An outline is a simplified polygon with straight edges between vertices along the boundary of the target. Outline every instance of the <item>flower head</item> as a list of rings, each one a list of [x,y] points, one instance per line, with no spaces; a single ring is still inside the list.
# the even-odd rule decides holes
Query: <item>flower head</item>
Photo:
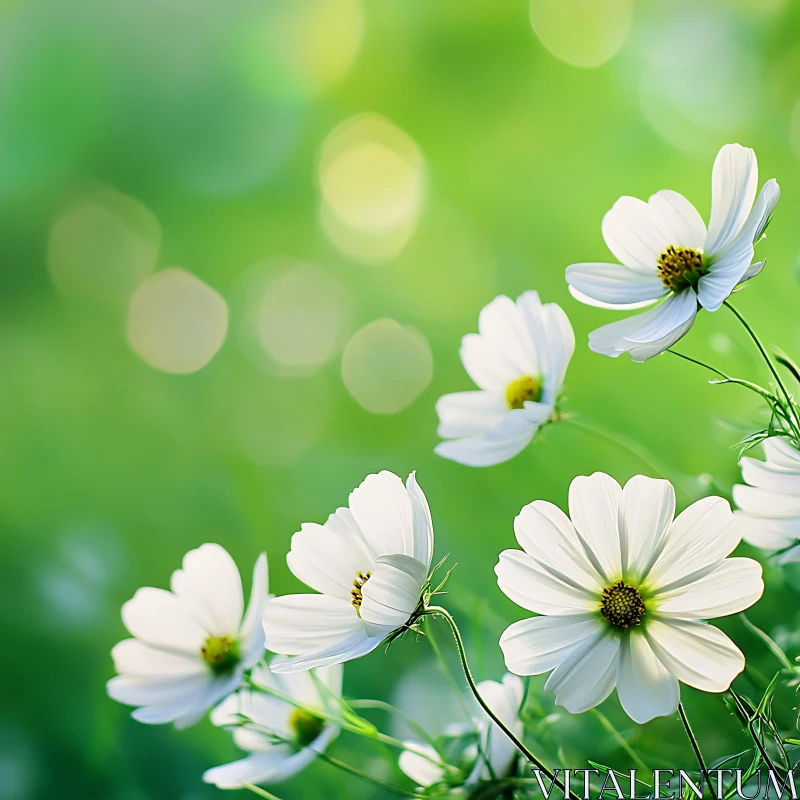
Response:
[[[616,688],[623,709],[638,723],[675,712],[679,701],[679,681],[704,691],[724,692],[744,667],[744,656],[723,632],[703,621],[743,611],[760,598],[763,588],[760,564],[748,558],[726,558],[739,543],[742,534],[726,501],[714,496],[695,502],[674,519],[675,493],[669,482],[636,475],[623,488],[608,475],[597,473],[573,479],[569,494],[570,519],[553,504],[538,500],[524,507],[515,521],[515,535],[522,549],[503,552],[495,569],[501,590],[519,606],[540,615],[511,624],[499,640],[508,669],[519,675],[551,673],[545,686],[568,711],[579,714],[601,703]]]
[[[199,720],[208,709],[237,689],[245,670],[253,666],[264,654],[264,637],[260,622],[267,599],[267,557],[263,552],[256,561],[249,604],[245,613],[240,574],[231,556],[218,544],[205,544],[185,555],[182,568],[173,572],[170,591],[149,587],[141,588],[122,608],[122,621],[134,638],[121,641],[111,650],[117,675],[106,684],[109,695],[119,702],[139,707],[132,712],[133,719],[150,724],[174,722],[177,727],[185,727]]]
[[[736,485],[733,490],[734,501],[739,508],[735,513],[741,524],[745,541],[755,546],[774,553],[781,553],[781,561],[800,561],[800,501],[800,451],[784,437],[774,436],[762,441],[766,462],[744,456],[740,461],[743,479],[749,485]]]
[[[263,620],[267,647],[270,651],[295,656],[274,666],[273,671],[288,672],[345,662],[371,652],[389,635],[407,625],[419,607],[430,567],[433,548],[433,527],[426,499],[412,472],[405,486],[397,475],[384,471],[370,476],[349,496],[349,508],[341,508],[331,515],[325,524],[307,523],[293,536],[287,564],[295,576],[320,594],[289,595],[273,599],[267,605]]]
[[[467,751],[466,777],[462,774],[462,784],[468,787],[492,777],[503,778],[513,773],[518,751],[512,741],[483,710],[479,708],[473,720],[478,739]],[[516,736],[522,736],[524,726],[519,716],[524,696],[524,687],[521,680],[515,675],[506,674],[500,682],[488,680],[478,684],[479,693],[491,708]],[[401,754],[399,761],[400,769],[423,789],[445,781],[454,786],[454,778],[449,774],[438,752],[429,744],[406,742],[407,749]],[[451,730],[454,738],[464,739],[465,726],[453,726]]]
[[[251,676],[254,684],[277,691],[301,704],[302,709],[267,693],[253,689],[243,689],[227,698],[212,712],[211,719],[216,726],[231,728],[235,743],[250,754],[242,759],[207,770],[202,780],[223,789],[241,788],[245,784],[257,785],[280,782],[303,770],[322,752],[339,733],[338,726],[310,713],[313,708],[326,713],[334,701],[341,697],[342,669],[340,665],[316,670],[314,676],[309,672],[281,676],[265,665],[254,667]],[[270,666],[280,664],[283,658],[274,658]]]
[[[693,204],[677,192],[663,189],[650,197],[648,202],[626,196],[618,200],[603,219],[602,232],[608,247],[620,263],[580,263],[567,267],[566,278],[572,294],[586,304],[615,309],[641,308],[662,299],[657,306],[641,314],[603,326],[589,335],[589,346],[593,351],[615,357],[627,351],[634,361],[643,361],[668,349],[690,330],[699,307],[716,312],[737,286],[760,272],[764,262],[752,264],[755,243],[761,238],[779,198],[779,186],[773,178],[766,183],[756,199],[758,180],[757,160],[753,150],[734,143],[721,148],[713,167],[711,215],[708,230]]]
[[[536,291],[521,294],[516,303],[506,296],[499,296],[482,309],[479,318],[479,333],[465,335],[460,353],[465,369],[480,390],[444,395],[436,404],[440,421],[437,434],[450,441],[441,442],[435,449],[439,455],[469,466],[486,466],[506,461],[519,453],[530,443],[540,426],[549,420],[554,410],[568,364],[574,350],[574,335],[568,317],[556,303],[542,304]]]

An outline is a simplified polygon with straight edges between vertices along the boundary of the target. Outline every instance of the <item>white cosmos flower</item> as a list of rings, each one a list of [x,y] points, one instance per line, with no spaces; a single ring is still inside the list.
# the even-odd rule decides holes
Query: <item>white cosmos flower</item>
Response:
[[[665,189],[651,196],[647,202],[628,196],[620,198],[603,218],[602,231],[607,246],[620,263],[580,263],[567,267],[566,278],[572,294],[586,304],[615,309],[641,308],[664,298],[657,306],[641,314],[603,326],[589,335],[589,346],[593,351],[615,357],[627,351],[634,361],[643,361],[666,350],[686,334],[692,325],[699,306],[715,312],[739,284],[759,273],[764,263],[752,264],[755,243],[760,239],[780,196],[779,186],[773,178],[766,183],[757,198],[758,168],[754,150],[732,143],[721,148],[713,167],[711,215],[708,230],[694,206],[679,193]]]
[[[137,706],[131,716],[140,722],[154,724],[174,722],[177,727],[185,727],[199,720],[207,710],[238,688],[245,670],[253,666],[264,655],[264,637],[260,622],[267,599],[267,560],[263,552],[256,561],[249,604],[245,613],[240,574],[231,556],[219,544],[206,544],[185,554],[182,568],[173,572],[170,591],[149,587],[140,588],[122,608],[122,621],[134,638],[121,641],[111,650],[117,675],[106,684],[109,695],[120,703]]]
[[[348,508],[341,508],[331,515],[325,524],[307,523],[293,536],[287,564],[295,576],[320,594],[289,595],[269,600],[264,616],[267,649],[273,652],[297,656],[272,667],[274,671],[287,672],[340,663],[362,656],[378,647],[386,636],[405,625],[417,608],[429,573],[433,549],[433,527],[426,498],[412,473],[404,486],[399,477],[387,471],[368,476],[350,495]]]
[[[616,688],[623,709],[638,724],[676,711],[679,700],[679,681],[706,692],[724,692],[744,667],[745,657],[727,636],[704,620],[740,612],[754,603],[764,591],[760,564],[748,558],[726,558],[739,543],[742,534],[725,499],[708,497],[691,505],[673,520],[676,496],[670,483],[637,475],[623,487],[603,473],[573,479],[569,493],[570,519],[553,504],[539,500],[524,507],[515,521],[515,535],[523,551],[504,551],[495,569],[501,590],[517,604],[539,616],[513,623],[499,640],[508,669],[519,675],[551,673],[545,686],[568,711],[579,714],[601,703]]]
[[[743,538],[752,545],[773,552],[783,551],[781,558],[783,562],[800,560],[800,547],[794,546],[800,542],[800,452],[785,437],[775,436],[762,441],[766,462],[744,456],[740,461],[743,479],[748,485],[736,485],[733,490],[734,501],[740,510],[735,512],[743,529]]]
[[[555,303],[542,304],[536,291],[527,291],[514,302],[506,296],[499,296],[481,310],[479,317],[479,333],[463,337],[460,353],[464,368],[480,390],[445,395],[438,400],[436,408],[440,420],[437,434],[450,441],[441,442],[435,449],[436,454],[468,466],[484,466],[497,464],[515,456],[529,444],[538,430],[552,415],[574,347],[574,333],[565,312]]]
[[[482,780],[507,777],[512,773],[518,750],[507,734],[480,708],[474,720],[481,748],[473,748],[474,765],[463,785],[471,786]],[[506,673],[501,682],[487,680],[478,684],[479,693],[490,707],[517,737],[522,737],[524,725],[519,716],[524,695],[524,687],[520,678]],[[399,759],[399,768],[422,789],[441,782],[449,776],[435,749],[431,745],[406,741],[406,747]],[[459,726],[454,732],[460,734],[465,731]]]
[[[222,789],[241,788],[243,784],[257,785],[281,782],[304,769],[322,752],[339,733],[340,727],[271,695],[250,689],[242,689],[224,700],[210,715],[214,725],[231,727],[235,744],[250,754],[239,760],[207,770],[202,779]],[[330,713],[337,699],[341,697],[342,681],[342,666],[338,665],[308,672],[285,675],[276,674],[264,665],[254,667],[251,675],[255,684],[276,690],[308,708]],[[243,718],[251,720],[253,725],[241,725]],[[281,663],[282,657],[272,660],[272,666]]]

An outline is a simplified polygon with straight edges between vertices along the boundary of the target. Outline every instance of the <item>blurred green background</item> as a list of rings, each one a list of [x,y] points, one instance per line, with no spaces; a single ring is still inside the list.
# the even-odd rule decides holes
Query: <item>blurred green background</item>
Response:
[[[499,678],[503,667],[497,639],[504,626],[524,615],[498,591],[492,570],[500,550],[513,545],[512,520],[523,504],[540,497],[564,505],[571,477],[603,469],[623,481],[643,468],[634,459],[563,425],[548,428],[540,442],[509,463],[481,471],[436,458],[436,398],[471,386],[457,357],[461,336],[476,329],[478,310],[496,295],[533,289],[568,310],[578,345],[567,378],[570,408],[643,443],[680,473],[707,476],[705,485],[726,494],[737,479],[735,442],[758,422],[758,408],[736,387],[709,387],[702,371],[665,355],[641,366],[597,356],[586,348],[586,333],[616,316],[572,301],[562,275],[569,262],[608,259],[599,229],[602,215],[620,195],[676,188],[707,213],[712,162],[720,145],[736,140],[757,150],[762,181],[775,175],[784,192],[763,250],[769,265],[743,292],[737,304],[766,340],[800,356],[797,220],[800,209],[800,5],[794,0],[648,2],[637,0],[185,0],[4,0],[0,5],[0,605],[3,619],[0,795],[5,798],[88,798],[197,800],[221,795],[200,781],[202,770],[238,755],[227,734],[204,722],[185,732],[139,725],[105,695],[112,645],[125,636],[118,609],[140,585],[165,586],[186,551],[208,540],[223,543],[248,577],[258,551],[267,549],[273,593],[299,589],[283,561],[292,534],[305,521],[322,521],[371,470],[416,471],[434,512],[437,554],[458,562],[446,601],[463,624],[479,678]],[[385,656],[379,651],[344,670],[349,696],[392,698],[440,729],[454,714],[428,645],[407,638]],[[702,315],[680,349],[739,375],[767,380],[746,338],[724,311]],[[558,713],[547,725],[540,746],[551,760],[582,767],[587,757],[628,768],[627,760],[593,718]],[[692,767],[691,753],[674,718],[638,727],[626,720],[613,696],[603,708],[649,764]],[[768,590],[750,616],[798,655],[799,578],[768,567]],[[710,759],[748,746],[718,698],[684,689],[684,699]],[[382,796],[374,788],[319,764],[275,791],[283,798]],[[777,663],[736,619],[723,623],[758,671],[771,677]],[[397,783],[384,754],[342,737],[335,752]],[[790,721],[795,697],[787,690],[777,711]],[[753,675],[738,680],[743,692],[756,692]]]

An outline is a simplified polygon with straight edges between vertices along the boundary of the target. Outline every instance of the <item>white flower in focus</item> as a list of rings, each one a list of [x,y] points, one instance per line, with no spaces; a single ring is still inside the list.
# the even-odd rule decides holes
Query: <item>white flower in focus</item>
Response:
[[[665,189],[651,196],[647,202],[628,196],[620,198],[603,218],[602,231],[607,246],[620,263],[580,263],[567,267],[566,278],[572,294],[586,304],[620,310],[644,307],[664,298],[662,303],[641,314],[603,326],[589,335],[589,346],[594,352],[615,357],[627,351],[634,361],[644,361],[668,349],[690,330],[699,306],[711,312],[718,310],[737,286],[760,272],[764,262],[752,264],[755,243],[761,238],[779,198],[779,186],[773,178],[766,183],[757,198],[758,168],[754,150],[732,143],[721,148],[713,167],[711,215],[708,230],[694,206],[679,193]]]
[[[623,709],[638,724],[674,712],[679,704],[679,681],[706,692],[724,692],[745,666],[744,656],[724,633],[704,621],[736,613],[750,607],[763,593],[761,566],[750,558],[727,558],[742,538],[727,501],[717,497],[702,498],[674,518],[675,498],[671,483],[637,475],[623,487],[603,473],[573,479],[569,493],[570,519],[553,504],[538,500],[524,507],[515,521],[515,535],[522,549],[503,552],[495,569],[501,590],[517,604],[539,616],[513,623],[499,640],[508,669],[523,676],[551,672],[544,688],[555,693],[556,702],[575,714],[600,704],[616,688]]]
[[[516,303],[506,296],[499,296],[483,308],[479,316],[479,333],[463,337],[460,353],[465,370],[481,390],[448,394],[439,399],[436,408],[440,420],[437,434],[450,441],[441,442],[435,449],[436,454],[468,466],[486,466],[501,463],[518,454],[530,443],[540,426],[547,422],[553,413],[569,362],[574,350],[574,333],[565,312],[555,303],[542,304],[536,291],[521,294]]]
[[[243,784],[259,785],[282,781],[304,769],[322,752],[339,733],[338,726],[273,696],[250,689],[243,689],[225,699],[211,714],[212,723],[220,727],[231,727],[235,743],[249,754],[245,758],[207,770],[202,780],[223,789],[242,788]],[[336,700],[341,697],[342,681],[342,667],[338,665],[314,671],[280,676],[265,666],[257,666],[251,673],[253,681],[258,685],[276,690],[306,707],[330,714]],[[273,659],[271,666],[279,664],[282,658]],[[241,724],[245,717],[251,724]]]
[[[474,722],[481,747],[470,748],[474,764],[463,785],[471,786],[483,780],[507,777],[511,774],[518,750],[505,732],[497,726],[482,709],[478,709]],[[517,737],[522,738],[524,726],[519,716],[524,695],[524,685],[518,676],[506,674],[501,683],[489,680],[478,683],[479,693],[490,707]],[[439,755],[431,745],[412,742],[405,742],[406,747],[399,759],[399,768],[422,789],[447,780],[448,773]],[[465,732],[459,726],[457,733]]]
[[[293,537],[286,563],[297,578],[319,593],[282,596],[269,601],[263,619],[267,647],[269,651],[296,656],[272,667],[275,672],[297,671],[344,662],[370,653],[391,633],[405,626],[418,607],[429,572],[433,549],[433,527],[426,498],[412,473],[404,486],[399,477],[387,471],[368,476],[349,497],[349,508],[341,508],[331,515],[325,524],[307,523]]]
[[[263,552],[256,561],[249,604],[245,613],[241,578],[236,564],[224,548],[216,544],[205,544],[185,555],[182,568],[173,572],[170,591],[149,587],[141,588],[122,608],[122,620],[134,638],[121,641],[111,650],[117,675],[107,683],[108,694],[116,701],[138,707],[132,713],[133,719],[150,724],[173,722],[180,728],[194,724],[211,707],[238,688],[245,670],[253,666],[264,655],[264,637],[260,622],[267,599],[267,560]]]
[[[735,513],[741,524],[744,540],[755,546],[774,553],[781,552],[781,562],[800,561],[800,522],[800,452],[785,437],[775,436],[762,441],[766,462],[744,456],[740,461],[743,479],[748,485],[734,485],[733,498],[739,509]]]

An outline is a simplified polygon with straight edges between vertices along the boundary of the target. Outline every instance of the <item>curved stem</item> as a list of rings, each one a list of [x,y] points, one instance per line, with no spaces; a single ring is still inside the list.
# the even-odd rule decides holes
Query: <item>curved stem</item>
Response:
[[[462,667],[470,689],[481,707],[493,721],[509,738],[526,759],[555,783],[564,791],[565,786],[548,767],[543,764],[533,753],[507,726],[488,705],[480,694],[468,663],[464,643],[459,629],[454,619],[446,609],[438,606],[431,606],[426,610],[426,614],[438,615],[444,618],[449,625],[455,640]],[[569,796],[574,800],[578,800],[577,796],[569,789]]]
[[[595,423],[578,417],[571,413],[561,415],[559,419],[588,434],[600,440],[612,445],[634,457],[644,465],[656,476],[672,482],[691,503],[696,496],[682,485],[682,479],[670,478],[668,473],[648,451],[636,442],[621,434],[609,431]]]
[[[679,703],[678,710],[688,738],[693,749],[703,776],[710,790],[712,786],[711,780],[697,740],[693,732],[684,708],[682,703]]]
[[[396,715],[411,730],[422,740],[434,748],[441,755],[435,739],[426,729],[398,708],[381,700],[363,699],[361,700],[352,700],[348,701],[348,705],[352,708],[357,709],[368,709],[385,711],[386,713]]]
[[[404,789],[360,770],[323,752],[318,752],[317,757],[333,766],[359,778],[403,797],[416,798],[424,798],[424,795]]]
[[[251,792],[267,800],[281,800],[277,796],[255,785],[246,782],[242,782],[242,786],[247,789]]]
[[[755,332],[736,308],[726,300],[724,304],[734,315],[743,326],[750,336],[762,356],[782,393],[786,401],[788,409],[794,412],[794,407],[793,402],[782,380],[766,350]],[[796,414],[792,413],[790,422],[796,434],[800,437],[800,431],[797,426]]]
[[[637,768],[644,772],[648,772],[648,768],[640,757],[605,715],[596,708],[593,708],[592,713],[598,720],[604,728],[612,737],[620,748],[629,756]]]
[[[773,394],[757,384],[746,380],[732,377],[718,369],[704,362],[685,355],[669,348],[667,352],[693,364],[703,367],[722,379],[718,381],[709,381],[713,384],[728,383],[742,386],[752,391],[761,397],[771,402],[777,402],[778,399]]]

